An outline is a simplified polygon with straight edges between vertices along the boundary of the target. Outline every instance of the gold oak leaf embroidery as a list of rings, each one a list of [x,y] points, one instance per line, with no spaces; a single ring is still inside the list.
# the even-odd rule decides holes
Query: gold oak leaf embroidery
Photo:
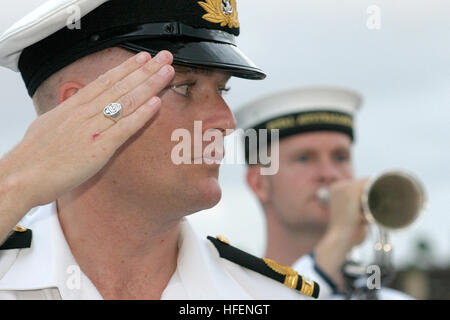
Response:
[[[205,0],[205,2],[199,2],[197,3],[208,13],[202,16],[202,18],[210,22],[215,23],[220,23],[221,27],[227,26],[232,29],[233,27],[238,28],[239,26],[238,14],[237,9],[236,0],[229,0],[232,8],[232,13],[226,14],[223,5],[223,0]]]

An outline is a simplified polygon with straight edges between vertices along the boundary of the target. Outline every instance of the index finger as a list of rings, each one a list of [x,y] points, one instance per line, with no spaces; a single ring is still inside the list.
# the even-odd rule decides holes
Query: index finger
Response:
[[[130,74],[137,70],[151,59],[151,55],[146,52],[140,52],[127,60],[118,66],[101,75],[96,79],[81,89],[74,95],[65,102],[71,105],[79,105],[87,103],[97,97],[106,90],[110,88],[117,82],[121,80]]]

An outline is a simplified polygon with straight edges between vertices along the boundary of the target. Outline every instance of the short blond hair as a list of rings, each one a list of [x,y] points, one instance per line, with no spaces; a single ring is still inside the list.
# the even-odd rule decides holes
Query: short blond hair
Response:
[[[58,105],[58,101],[57,90],[54,89],[57,81],[58,75],[63,71],[59,71],[54,74],[49,78],[44,81],[38,88],[32,98],[35,109],[37,115],[41,115],[47,112],[52,109]]]
[[[123,57],[129,56],[131,53],[124,49],[117,47],[108,48],[84,57],[58,71],[45,80],[38,88],[32,98],[37,115],[41,115],[49,111],[55,107],[60,103],[58,93],[59,88],[64,82],[71,81],[76,81],[85,85],[96,79],[97,77],[123,62]]]

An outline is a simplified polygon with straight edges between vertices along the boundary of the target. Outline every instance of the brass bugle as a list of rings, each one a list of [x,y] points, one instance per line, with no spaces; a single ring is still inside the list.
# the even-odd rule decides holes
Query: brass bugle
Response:
[[[365,184],[361,199],[362,211],[368,222],[375,223],[387,229],[401,229],[410,225],[423,213],[426,200],[425,192],[422,183],[412,174],[402,170],[396,171],[387,171],[372,178]],[[325,188],[318,189],[318,197],[321,202],[328,203],[329,199],[329,191]]]

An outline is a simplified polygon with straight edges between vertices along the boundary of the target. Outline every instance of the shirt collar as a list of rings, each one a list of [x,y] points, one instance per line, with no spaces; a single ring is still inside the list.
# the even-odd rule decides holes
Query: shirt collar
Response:
[[[58,218],[56,202],[45,206],[41,207],[22,220],[21,224],[34,230],[32,243],[30,248],[20,250],[17,258],[11,268],[0,281],[0,290],[35,290],[51,288],[58,288],[62,299],[77,300],[90,299],[102,299],[101,295],[89,279],[81,270],[75,259],[65,238]],[[181,229],[179,241],[179,250],[176,270],[162,294],[162,299],[225,299],[231,296],[237,299],[245,299],[249,298],[235,282],[220,262],[218,254],[214,247],[205,238],[200,240],[185,217],[181,223]]]
[[[65,238],[59,221],[55,202],[41,207],[24,218],[21,223],[34,231],[32,243],[30,248],[21,250],[15,262],[10,269],[0,281],[0,289],[5,290],[34,290],[50,288],[58,288],[62,299],[102,299],[101,295],[92,283],[81,270],[72,254],[68,244]]]
[[[163,299],[181,298],[179,292],[175,293],[171,288],[183,288],[186,296],[182,299],[194,299],[199,300],[204,299],[217,300],[234,298],[235,299],[250,299],[249,295],[242,290],[241,286],[237,284],[230,275],[222,263],[217,251],[207,239],[200,239],[186,218],[184,218],[181,225],[181,231],[179,241],[179,250],[176,271],[162,295]]]

